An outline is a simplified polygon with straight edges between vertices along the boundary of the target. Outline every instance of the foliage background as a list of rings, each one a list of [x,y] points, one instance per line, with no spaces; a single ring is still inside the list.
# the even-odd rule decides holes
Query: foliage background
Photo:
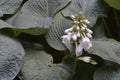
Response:
[[[120,1],[118,0],[0,0],[0,80],[57,80],[119,80],[120,78],[120,21]],[[72,14],[75,14],[82,11],[88,20],[91,22],[89,26],[94,32],[92,41],[93,43],[93,48],[86,52],[84,52],[82,56],[86,56],[86,55],[90,56],[99,63],[96,65],[89,64],[81,61],[76,58],[74,54],[74,46],[70,45],[66,47],[62,44],[61,40],[61,36],[64,35],[64,30],[70,27],[71,21],[72,21],[69,16]]]

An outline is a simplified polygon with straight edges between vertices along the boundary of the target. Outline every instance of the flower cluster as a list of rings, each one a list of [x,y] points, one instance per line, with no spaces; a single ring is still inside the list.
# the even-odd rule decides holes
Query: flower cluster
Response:
[[[76,51],[75,49],[76,53],[76,56],[80,56],[82,53],[83,49],[86,50],[90,49],[92,46],[92,42],[91,44],[90,38],[92,38],[92,33],[93,33],[89,28],[88,30],[87,26],[90,22],[86,19],[85,18],[85,17],[81,12],[76,15],[71,15],[72,21],[73,19],[72,25],[73,26],[69,28],[64,31],[66,35],[63,35],[62,37],[62,41],[67,47],[67,44],[74,43],[76,47]]]

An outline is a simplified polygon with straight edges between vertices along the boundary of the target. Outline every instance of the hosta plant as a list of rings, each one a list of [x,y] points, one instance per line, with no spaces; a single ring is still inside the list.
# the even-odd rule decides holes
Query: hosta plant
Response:
[[[118,0],[0,0],[0,80],[119,80],[120,78],[120,21],[120,1]]]

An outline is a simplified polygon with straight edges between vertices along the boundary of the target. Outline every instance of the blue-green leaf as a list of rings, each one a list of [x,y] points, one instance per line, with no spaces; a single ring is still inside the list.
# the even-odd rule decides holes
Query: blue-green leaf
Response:
[[[66,48],[62,42],[61,36],[64,35],[64,31],[65,29],[70,27],[70,23],[71,21],[67,19],[60,13],[57,13],[59,14],[55,14],[57,15],[53,18],[55,22],[53,24],[46,35],[46,39],[49,45],[55,49],[58,50],[66,50]]]
[[[120,65],[113,65],[109,66],[104,66],[97,70],[94,75],[94,80],[119,80],[120,78]]]
[[[20,6],[23,0],[0,0],[0,17],[4,15],[5,14],[11,14],[15,13]]]
[[[0,35],[0,80],[13,80],[18,73],[21,67],[21,64],[22,58],[24,55],[24,50],[20,43],[16,40],[12,38],[5,36],[1,34]]]
[[[53,22],[52,17],[53,16],[59,11],[67,5],[70,1],[71,0],[59,0],[61,1],[55,0],[50,1],[52,0],[30,0],[26,2],[23,6],[21,10],[13,17],[11,18],[13,19],[9,19],[8,22],[10,24],[22,32],[30,33],[31,34],[35,35],[39,35],[46,32],[49,27],[51,26],[52,22]],[[20,30],[21,29],[23,30]]]
[[[22,80],[70,80],[70,76],[71,78],[69,71],[68,71],[64,68],[62,64],[53,64],[53,60],[52,56],[43,51],[34,49],[26,49],[26,57],[25,55],[24,60],[21,72],[22,76],[20,77],[24,79]]]
[[[120,63],[120,42],[117,41],[113,39],[105,38],[101,38],[99,39],[95,39],[92,41],[93,45],[93,48],[92,46],[91,50],[88,51],[93,52],[91,53],[95,54],[103,58],[104,59],[115,62]]]

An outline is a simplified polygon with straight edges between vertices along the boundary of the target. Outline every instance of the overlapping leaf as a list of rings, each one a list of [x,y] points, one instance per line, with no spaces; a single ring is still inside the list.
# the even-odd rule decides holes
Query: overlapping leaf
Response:
[[[105,66],[97,70],[94,75],[94,80],[119,80],[120,78],[120,65],[114,65],[110,66]]]
[[[101,39],[97,39],[93,40],[93,46],[91,50],[89,51],[107,60],[109,60],[115,62],[120,63],[120,58],[119,60],[120,56],[120,43],[119,42],[112,39],[102,38]]]
[[[11,38],[0,34],[0,80],[13,80],[18,73],[20,69],[21,65],[22,58],[24,54],[24,50],[20,43],[17,41]]]
[[[61,13],[59,13],[53,18],[55,21],[53,25],[52,25],[48,32],[46,36],[46,39],[49,45],[55,49],[60,50],[65,50],[66,48],[64,45],[63,43],[62,45],[61,36],[64,35],[64,31],[65,29],[70,27],[70,20],[67,19],[63,17]]]
[[[52,56],[43,51],[31,49],[27,49],[26,51],[26,55],[24,59],[23,67],[22,68],[21,73],[23,80],[70,80],[70,73],[61,66],[59,65],[53,65],[53,60]]]
[[[51,0],[53,1],[49,0],[30,0],[26,2],[23,6],[21,10],[22,11],[20,11],[11,19],[7,21],[13,26],[15,26],[15,28],[22,29],[30,29],[28,30],[23,30],[25,31],[21,30],[21,31],[26,32],[31,34],[40,35],[40,34],[45,32],[47,28],[48,29],[51,26],[52,22],[53,22],[51,17],[55,15],[58,11],[65,7],[70,1],[71,0]],[[35,32],[37,33],[34,33]]]
[[[2,14],[12,14],[16,12],[16,11],[20,6],[23,0],[0,0],[0,17],[4,15]]]

